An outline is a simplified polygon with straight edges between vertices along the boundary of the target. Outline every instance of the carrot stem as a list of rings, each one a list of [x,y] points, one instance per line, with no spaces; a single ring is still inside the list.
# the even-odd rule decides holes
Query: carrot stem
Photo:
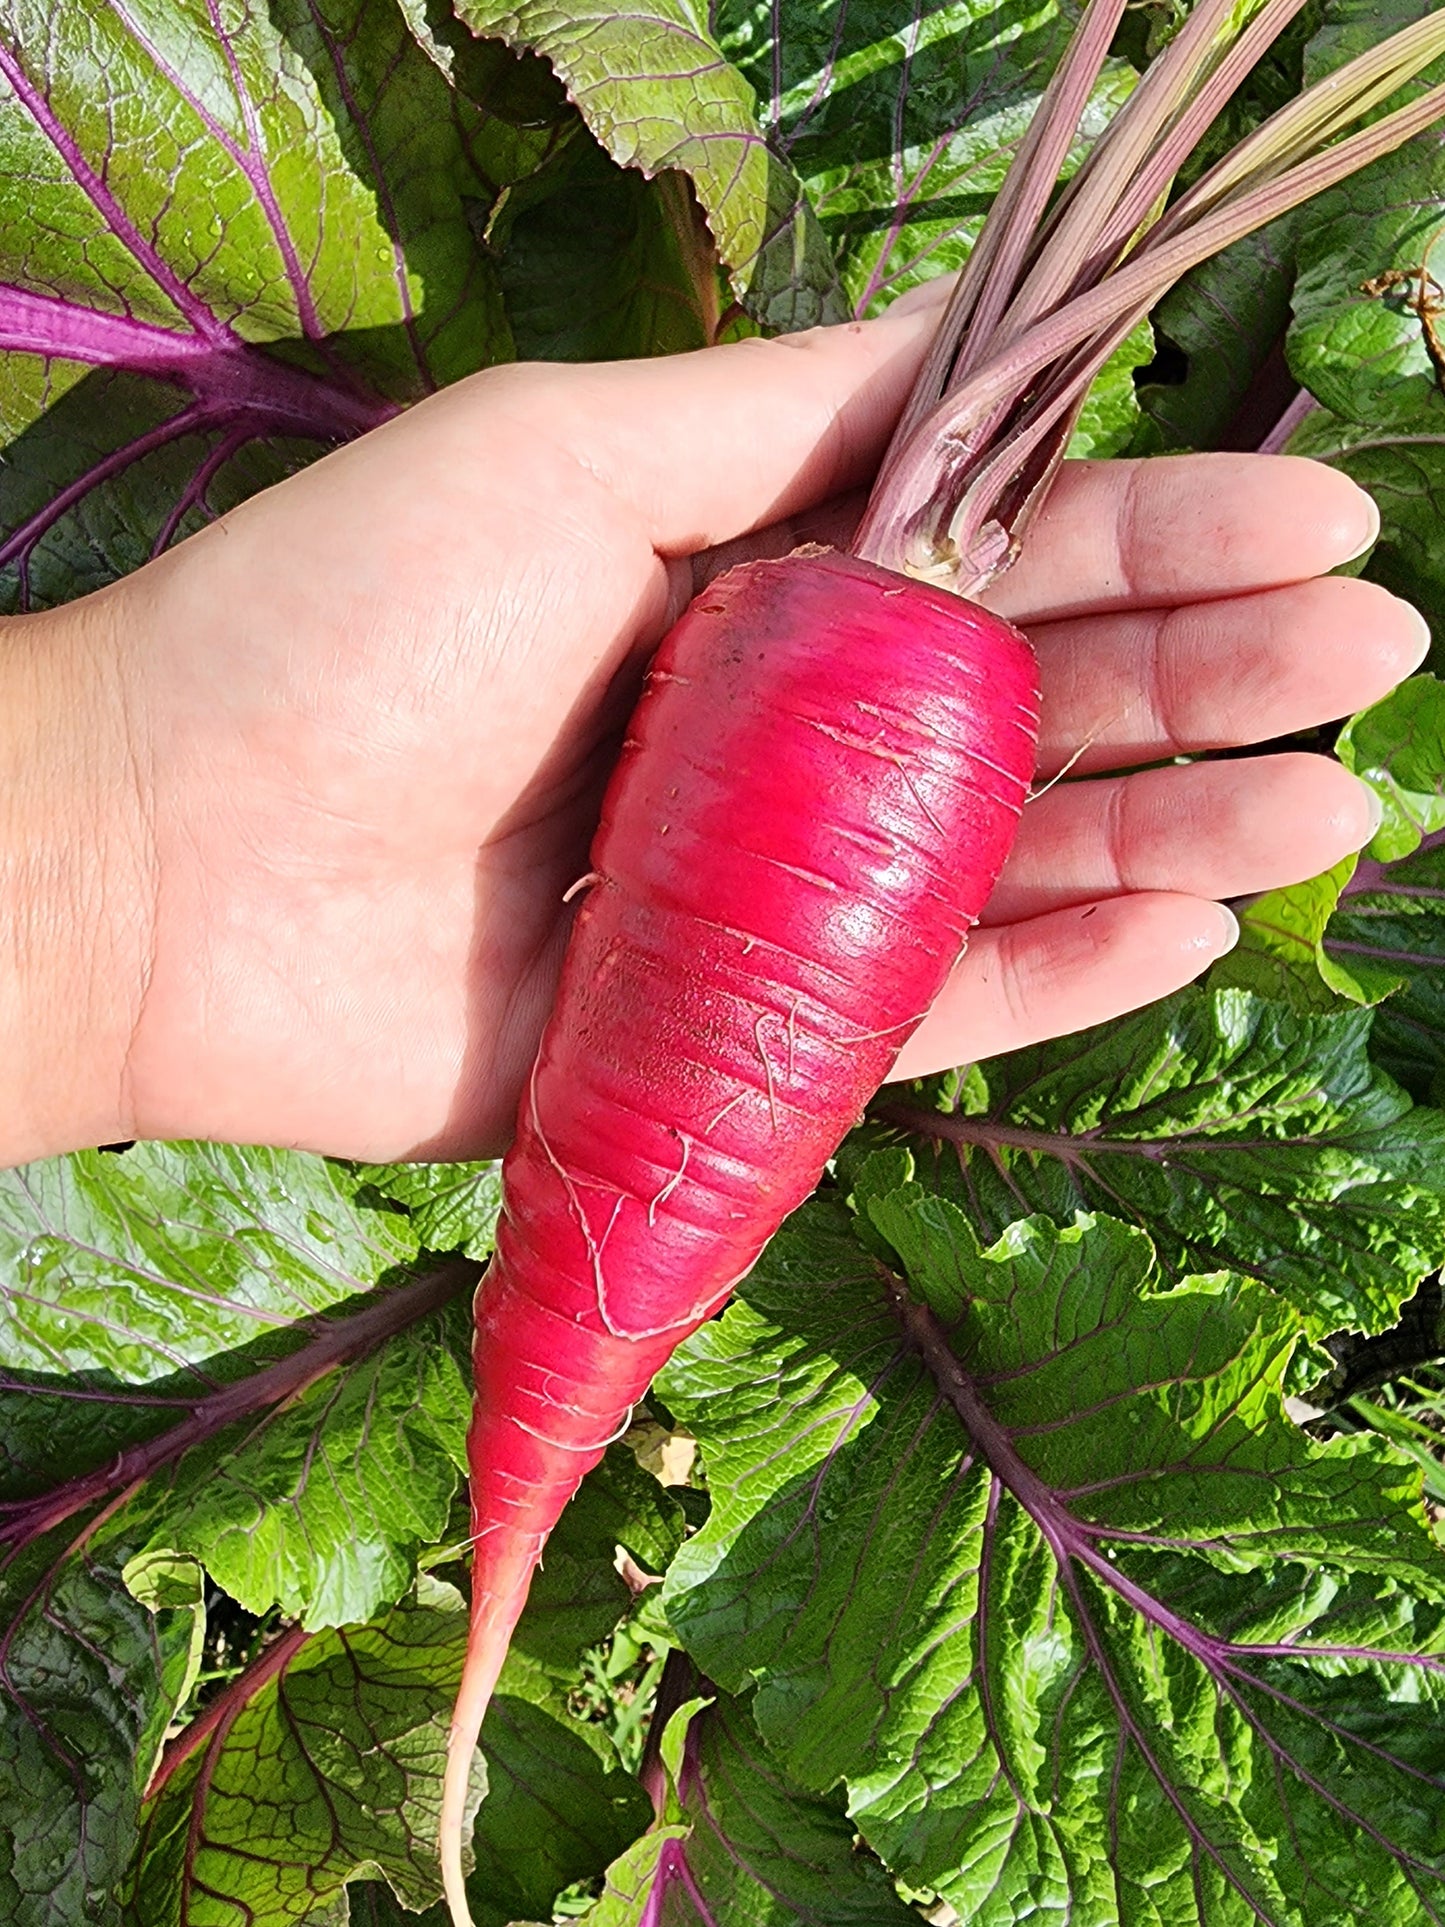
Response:
[[[1135,119],[1134,133],[1096,168],[1055,223],[986,343],[969,345],[965,375],[924,413],[910,407],[907,432],[894,437],[854,544],[857,555],[967,594],[1009,565],[1061,457],[1092,380],[1131,329],[1187,270],[1402,144],[1445,114],[1445,86],[1435,87],[1371,125],[1338,139],[1343,128],[1376,109],[1445,51],[1445,17],[1438,13],[1414,23],[1326,78],[1269,119],[1150,225],[1149,217],[1183,156],[1184,138],[1203,118],[1187,100],[1171,122],[1157,87]],[[1216,106],[1221,74],[1236,85],[1247,53],[1254,60],[1298,10],[1297,0],[1275,0],[1209,72],[1202,54],[1215,7],[1195,14],[1204,24],[1171,66],[1182,32],[1158,67],[1200,90],[1191,104]],[[1109,239],[1090,252],[1081,214],[1091,209]],[[1021,249],[995,243],[995,261],[1022,259]],[[1159,138],[1150,158],[1140,160],[1137,149],[1152,129]],[[983,314],[983,295],[969,294],[969,313]],[[1125,187],[1116,161],[1133,167]],[[1033,157],[1058,148],[1040,140]],[[1057,111],[1046,95],[1040,114]]]

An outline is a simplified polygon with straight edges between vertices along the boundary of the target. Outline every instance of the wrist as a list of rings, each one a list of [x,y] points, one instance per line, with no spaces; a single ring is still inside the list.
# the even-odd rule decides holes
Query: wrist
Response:
[[[0,1166],[132,1136],[126,1092],[126,1062],[143,994],[154,898],[153,865],[147,854],[144,760],[132,729],[113,631],[117,597],[105,593],[62,608],[0,624],[0,1059],[5,1096],[0,1104]]]

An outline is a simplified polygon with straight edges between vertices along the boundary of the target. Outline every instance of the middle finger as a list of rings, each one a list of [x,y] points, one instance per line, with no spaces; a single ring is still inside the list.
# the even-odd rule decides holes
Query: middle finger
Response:
[[[1161,760],[1172,755],[1263,741],[1344,716],[1377,700],[1418,665],[1429,647],[1429,633],[1415,609],[1372,582],[1333,577],[1207,603],[1066,619],[1034,626],[1029,633],[1039,658],[1043,703],[1039,758],[1040,777],[1053,775],[1073,758],[1080,772]]]

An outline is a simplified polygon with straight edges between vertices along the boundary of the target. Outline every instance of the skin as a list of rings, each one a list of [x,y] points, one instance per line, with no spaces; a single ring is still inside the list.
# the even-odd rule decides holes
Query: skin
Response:
[[[241,507],[144,569],[81,603],[5,624],[0,660],[0,1060],[9,1068],[0,1155],[6,1162],[139,1135],[272,1142],[367,1158],[488,1155],[501,1150],[550,1000],[602,787],[649,652],[698,584],[741,556],[845,537],[925,346],[939,289],[878,321],[648,363],[497,369],[460,384]],[[1419,615],[1378,587],[1322,573],[1364,550],[1379,526],[1369,499],[1330,468],[1286,457],[1211,456],[1068,466],[1018,565],[985,598],[1031,633],[1045,690],[1041,782],[1078,753],[1071,777],[1277,737],[1372,702],[1420,662],[1428,640]],[[1234,921],[1216,902],[1314,875],[1369,839],[1368,792],[1334,763],[1301,753],[1100,776],[1050,789],[1028,807],[1014,857],[955,977],[898,1066],[909,1076],[1071,1031],[1172,992],[1230,946]]]

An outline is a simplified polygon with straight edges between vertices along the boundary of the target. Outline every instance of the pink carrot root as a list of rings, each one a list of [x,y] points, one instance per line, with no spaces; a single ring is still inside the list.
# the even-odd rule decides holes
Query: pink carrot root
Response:
[[[494,1257],[476,1298],[476,1406],[469,1442],[474,1552],[470,1645],[450,1739],[442,1818],[443,1869],[453,1921],[469,1927],[461,1854],[467,1780],[483,1717],[544,1543],[564,1506],[678,1343],[722,1303],[787,1213],[804,1200],[946,980],[1007,856],[1032,774],[1038,717],[1033,653],[1011,626],[962,599],[842,554],[820,552],[742,566],[708,587],[662,643],[608,792],[558,993],[503,1171],[504,1205]]]

